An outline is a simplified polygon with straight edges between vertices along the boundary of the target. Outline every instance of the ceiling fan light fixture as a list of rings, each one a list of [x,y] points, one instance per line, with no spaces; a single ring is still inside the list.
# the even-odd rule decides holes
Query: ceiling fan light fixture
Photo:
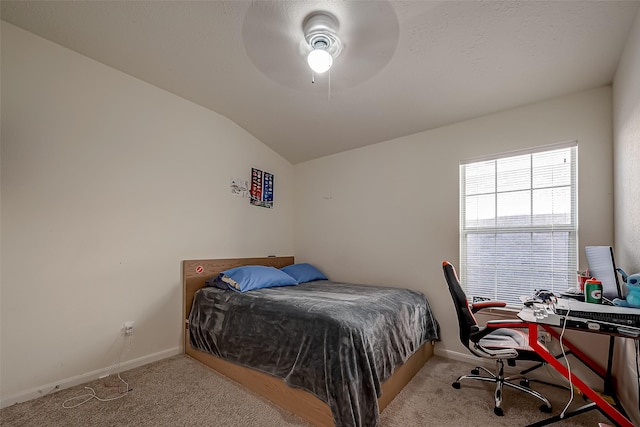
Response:
[[[338,23],[335,17],[327,12],[313,12],[306,17],[303,23],[304,34],[308,52],[307,57],[307,62],[310,68],[316,73],[321,74],[329,70],[333,63],[333,59],[339,55],[342,49],[342,45],[337,35]]]
[[[321,74],[329,70],[333,63],[333,58],[329,52],[323,48],[316,48],[310,52],[307,57],[307,61],[310,68],[316,73]]]

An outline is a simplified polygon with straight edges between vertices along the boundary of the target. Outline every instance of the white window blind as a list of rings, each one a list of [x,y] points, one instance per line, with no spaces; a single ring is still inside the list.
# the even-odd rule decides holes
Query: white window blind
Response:
[[[577,226],[576,197],[577,143],[566,144],[463,163],[460,167],[460,217],[461,279],[469,297],[476,296],[502,300],[511,305],[520,305],[519,296],[532,294],[537,289],[562,291],[575,286],[577,266]]]

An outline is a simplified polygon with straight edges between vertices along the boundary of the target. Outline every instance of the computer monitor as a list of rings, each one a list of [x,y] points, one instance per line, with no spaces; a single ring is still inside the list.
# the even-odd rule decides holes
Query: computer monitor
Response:
[[[601,281],[603,289],[603,297],[609,300],[616,298],[622,298],[622,292],[614,259],[613,248],[610,246],[586,246],[585,250],[589,271],[589,275]]]

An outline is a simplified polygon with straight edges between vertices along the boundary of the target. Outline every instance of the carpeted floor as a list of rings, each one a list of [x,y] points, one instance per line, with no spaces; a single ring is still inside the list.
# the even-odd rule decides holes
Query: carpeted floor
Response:
[[[309,426],[306,422],[279,408],[190,358],[180,355],[131,370],[122,374],[132,390],[124,397],[113,401],[101,402],[93,399],[76,408],[66,409],[62,406],[67,399],[87,393],[85,386],[93,387],[97,395],[103,397],[113,396],[117,389],[105,386],[104,381],[96,381],[5,408],[0,411],[0,424],[4,427],[33,426],[142,426],[167,427],[179,426],[252,427]],[[504,392],[504,418],[493,415],[493,389],[490,383],[474,381],[465,382],[459,391],[450,386],[458,375],[469,372],[473,365],[434,356],[421,370],[381,415],[380,427],[445,426],[523,426],[550,416],[539,411],[539,401],[522,393],[507,388]],[[569,399],[569,391],[533,382],[533,387],[549,398],[554,407],[553,415],[560,413]],[[557,426],[598,426],[598,422],[608,422],[605,417],[595,410],[559,422]],[[571,409],[585,404],[581,397],[575,397]],[[107,384],[116,384],[111,379]]]

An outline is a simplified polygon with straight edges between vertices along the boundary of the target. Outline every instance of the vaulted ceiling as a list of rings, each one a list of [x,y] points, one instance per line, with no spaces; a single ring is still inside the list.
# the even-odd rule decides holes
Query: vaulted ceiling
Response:
[[[1,19],[226,116],[294,164],[319,157],[400,137],[513,107],[611,83],[628,34],[640,4],[636,1],[314,1],[1,1]],[[317,10],[330,12],[337,18],[343,49],[329,73],[315,76],[315,84],[301,49],[304,17]]]

